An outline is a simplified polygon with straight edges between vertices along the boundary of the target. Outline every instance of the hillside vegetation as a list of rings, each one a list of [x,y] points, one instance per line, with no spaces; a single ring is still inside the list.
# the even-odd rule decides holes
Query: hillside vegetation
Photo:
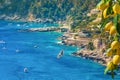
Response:
[[[95,8],[96,4],[101,0],[0,0],[0,16],[4,16],[3,15],[5,16],[1,18],[4,18],[6,16],[19,16],[21,18],[27,19],[30,15],[31,13],[32,15],[36,20],[36,18],[45,19],[51,19],[53,21],[64,21],[69,19],[70,20],[75,21],[72,23],[76,24],[80,23],[81,25],[81,22],[84,26],[84,23],[82,22],[81,21],[88,18],[86,15],[91,9]]]

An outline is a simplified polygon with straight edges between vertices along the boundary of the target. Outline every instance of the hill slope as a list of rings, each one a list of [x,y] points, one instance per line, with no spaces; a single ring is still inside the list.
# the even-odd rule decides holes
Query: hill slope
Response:
[[[14,16],[16,15],[20,17],[26,18],[28,17],[30,13],[32,13],[34,18],[46,18],[51,19],[56,21],[57,20],[65,20],[67,16],[72,16],[72,19],[76,20],[77,19],[82,19],[84,14],[86,14],[89,10],[93,8],[99,0],[18,0],[20,1],[16,0],[0,0],[0,15]]]

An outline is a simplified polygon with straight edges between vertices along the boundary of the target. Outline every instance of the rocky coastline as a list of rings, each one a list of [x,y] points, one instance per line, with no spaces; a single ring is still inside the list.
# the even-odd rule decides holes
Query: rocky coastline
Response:
[[[1,15],[0,16],[0,20],[13,21],[17,22],[15,21],[20,22],[29,22],[42,23],[48,23],[55,24],[53,23],[57,24],[56,23],[62,26],[65,26],[63,25],[67,26],[69,25],[65,25],[69,23],[65,20],[63,21],[59,20],[55,20],[51,18],[33,18],[26,16],[22,16],[14,14],[16,15],[9,15],[3,14]]]
[[[61,43],[58,44],[61,44],[73,46],[76,46],[82,49],[76,52],[71,53],[72,56],[79,56],[83,58],[92,60],[101,64],[105,66],[106,64],[110,59],[111,58],[106,57],[102,51],[100,51],[100,48],[98,48],[94,50],[89,50],[86,48],[87,44],[91,41],[93,42],[90,37],[83,37],[75,36],[79,34],[76,33],[68,32],[64,32],[64,34],[60,37],[57,39],[61,40]],[[0,19],[7,20],[19,21],[24,22],[28,22],[27,18],[22,18],[16,15],[14,16],[10,16],[2,15],[0,18]],[[59,28],[29,28],[31,29],[19,30],[20,31],[58,31],[62,32],[60,31],[61,29]],[[52,20],[48,19],[35,19],[31,21],[34,22],[45,22],[43,23],[48,22],[53,22]]]
[[[50,23],[54,23],[58,21],[54,21],[51,19],[37,18],[29,19],[29,17],[16,15],[6,16],[8,15],[2,14],[4,15],[0,15],[0,19],[3,20],[13,21],[24,22],[35,22],[44,23],[48,23],[49,22]]]
[[[33,28],[23,29],[19,29],[20,32],[35,32],[36,31],[43,32],[56,31],[60,31],[60,27],[44,27],[42,28]]]
[[[71,53],[72,56],[78,56],[83,58],[88,59],[101,64],[102,65],[106,66],[106,63],[112,58],[107,57],[103,54],[106,52],[102,50],[105,49],[105,45],[103,42],[102,45],[97,47],[96,45],[94,50],[91,50],[87,49],[87,47],[88,43],[92,41],[94,44],[94,45],[99,43],[97,42],[96,41],[91,39],[92,38],[86,37],[82,38],[84,37],[75,36],[76,34],[77,33],[73,33],[67,32],[65,33],[60,37],[57,39],[61,40],[61,43],[60,44],[68,45],[72,46],[76,46],[80,48],[81,48],[81,49],[75,52]]]
[[[80,48],[81,49],[76,52],[71,53],[72,56],[78,56],[83,58],[88,59],[101,64],[105,66],[106,66],[106,64],[111,58],[105,56],[104,53],[105,51],[102,50],[105,49],[105,44],[103,43],[100,45],[98,45],[99,43],[99,40],[102,40],[100,39],[97,39],[98,41],[94,40],[93,41],[91,37],[82,37],[78,36],[78,33],[74,33],[70,32],[66,31],[68,32],[64,32],[64,34],[56,39],[60,40],[62,41],[57,44],[59,44],[72,46],[76,46]],[[57,28],[53,27],[49,28],[51,27],[47,27],[43,28],[30,28],[25,31],[58,31],[62,32],[59,30],[63,29],[60,27]],[[96,48],[93,50],[89,50],[87,47],[89,43],[89,42],[93,42],[93,46]]]
[[[76,52],[74,52],[70,55],[75,56],[81,57],[87,59],[88,59],[101,64],[104,66],[106,66],[106,63],[111,59],[107,57],[105,57],[105,55],[98,53],[100,52],[94,51],[90,51],[86,49],[84,49]]]

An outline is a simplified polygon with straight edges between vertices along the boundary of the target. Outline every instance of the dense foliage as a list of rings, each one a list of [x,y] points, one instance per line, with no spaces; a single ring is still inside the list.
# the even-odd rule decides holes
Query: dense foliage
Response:
[[[120,60],[120,0],[101,0],[98,4],[98,9],[102,11],[102,22],[101,29],[103,30],[110,35],[108,39],[112,40],[109,42],[108,41],[109,47],[106,51],[105,55],[108,57],[110,57],[110,62],[109,60],[106,66],[106,68],[104,73],[107,74],[105,73],[109,73],[113,76],[111,77],[114,78],[114,74],[116,71],[116,74],[118,70],[119,72]]]
[[[35,18],[44,18],[51,19],[55,21],[61,20],[65,20],[69,18],[73,19],[71,20],[82,20],[86,18],[86,13],[90,11],[93,7],[94,8],[97,2],[101,0],[0,0],[0,15],[6,14],[4,15],[11,16],[16,15],[18,16],[27,18],[29,13],[32,13],[33,14]],[[78,22],[82,23],[80,21]]]

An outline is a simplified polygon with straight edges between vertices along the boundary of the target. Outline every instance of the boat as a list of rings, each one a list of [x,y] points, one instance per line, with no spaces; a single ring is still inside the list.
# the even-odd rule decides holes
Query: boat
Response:
[[[64,52],[64,50],[61,50],[57,56],[58,59],[63,56]]]

